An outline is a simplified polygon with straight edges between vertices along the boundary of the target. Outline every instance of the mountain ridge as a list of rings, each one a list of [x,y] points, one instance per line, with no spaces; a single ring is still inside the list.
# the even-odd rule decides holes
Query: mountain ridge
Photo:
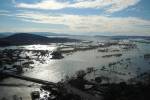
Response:
[[[72,42],[80,41],[76,39],[62,38],[56,38],[58,37],[53,38],[49,38],[44,36],[32,34],[26,33],[16,33],[18,34],[14,34],[7,37],[1,38],[0,42],[0,46],[16,45],[23,45],[38,44],[42,44],[57,43]]]

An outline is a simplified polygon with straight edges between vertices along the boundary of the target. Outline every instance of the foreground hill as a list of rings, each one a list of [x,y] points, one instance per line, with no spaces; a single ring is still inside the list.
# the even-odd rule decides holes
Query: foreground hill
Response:
[[[19,34],[15,34],[4,38],[0,39],[0,46],[4,46],[15,45],[26,45],[30,44],[28,45],[33,44],[43,44],[54,43],[58,43],[71,42],[75,42],[80,40],[65,38],[50,38],[38,35],[25,33],[17,33]]]

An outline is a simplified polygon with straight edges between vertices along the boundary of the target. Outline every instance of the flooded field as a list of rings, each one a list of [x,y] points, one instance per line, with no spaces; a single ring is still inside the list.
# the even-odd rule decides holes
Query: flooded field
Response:
[[[101,76],[107,77],[109,78],[109,82],[120,82],[124,81],[127,82],[130,78],[134,78],[135,77],[139,74],[150,70],[150,59],[145,59],[144,55],[149,53],[150,48],[150,44],[140,43],[127,40],[125,41],[110,41],[109,43],[105,42],[100,42],[94,43],[89,42],[77,44],[78,43],[68,44],[70,43],[62,44],[39,45],[38,45],[16,46],[18,47],[12,46],[10,47],[0,48],[2,53],[7,50],[11,50],[20,51],[19,57],[22,57],[17,59],[19,59],[23,60],[18,63],[18,60],[14,61],[14,63],[18,65],[20,64],[22,67],[22,64],[30,61],[31,63],[28,64],[28,67],[24,67],[22,70],[24,71],[20,74],[22,75],[40,79],[47,80],[53,82],[58,82],[65,78],[67,76],[73,76],[77,71],[81,70],[85,70],[92,67],[96,70],[85,77],[89,80],[90,80],[94,77]],[[0,89],[2,91],[0,94],[1,99],[4,96],[10,98],[14,95],[16,95],[16,94],[20,96],[26,100],[30,100],[30,92],[32,91],[39,90],[39,85],[34,83],[21,80],[12,78],[5,78],[0,82],[1,84],[5,84],[6,86],[1,86]],[[63,51],[64,49],[69,52],[65,52],[62,54],[64,58],[62,59],[51,59],[51,53],[56,50]],[[11,64],[7,64],[6,69],[12,66]],[[92,46],[96,47],[94,49],[90,49],[90,47],[94,47]],[[101,45],[104,44],[106,45]],[[44,53],[43,55],[41,54]]]

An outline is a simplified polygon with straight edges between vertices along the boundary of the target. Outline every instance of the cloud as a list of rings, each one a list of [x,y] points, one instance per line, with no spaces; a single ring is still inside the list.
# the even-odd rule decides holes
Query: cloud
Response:
[[[107,11],[112,13],[118,11],[120,11],[129,7],[129,6],[133,6],[137,4],[140,0],[118,0],[116,4],[115,2],[108,10],[107,8]]]
[[[18,3],[17,2],[16,7],[23,8],[41,9],[48,9],[53,10],[67,8],[77,8],[84,9],[88,8],[97,9],[101,9],[107,12],[111,13],[123,10],[131,6],[133,6],[137,4],[140,0],[73,0],[73,2],[68,2],[70,1],[65,0],[62,2],[61,2],[57,0],[42,0],[39,2],[30,4],[28,3]]]
[[[9,11],[7,10],[0,10],[0,14],[3,13],[9,13]]]
[[[40,2],[35,4],[34,4],[20,3],[16,5],[17,7],[24,8],[28,8],[41,9],[52,9],[52,10],[65,8],[66,6],[67,8],[68,4],[67,2],[64,3],[58,2],[54,0],[44,0]]]
[[[0,10],[0,16],[11,16],[10,11],[6,10]]]
[[[1,14],[0,12],[0,16],[12,16],[12,15],[4,13]]]
[[[65,14],[55,15],[51,15],[39,13],[31,12],[26,12],[22,13],[16,14],[16,18],[17,16],[20,20],[34,23],[47,24],[52,25],[57,24],[58,26],[58,24],[68,27],[64,29],[64,33],[65,32],[87,33],[103,33],[105,32],[119,34],[127,34],[131,33],[136,34],[140,33],[142,36],[142,33],[148,35],[150,35],[150,21],[134,17],[129,17],[125,18],[121,17],[112,17],[96,15],[83,16],[79,15],[69,15]],[[57,30],[59,31],[59,26]]]

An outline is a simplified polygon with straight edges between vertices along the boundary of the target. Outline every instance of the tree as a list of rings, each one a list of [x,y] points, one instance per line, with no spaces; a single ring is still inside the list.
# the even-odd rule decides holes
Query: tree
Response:
[[[86,74],[87,73],[83,70],[79,70],[78,72],[77,70],[76,76],[77,74],[77,78],[83,79]]]
[[[94,68],[92,67],[90,67],[85,70],[87,71],[85,72],[90,73],[94,71]]]

